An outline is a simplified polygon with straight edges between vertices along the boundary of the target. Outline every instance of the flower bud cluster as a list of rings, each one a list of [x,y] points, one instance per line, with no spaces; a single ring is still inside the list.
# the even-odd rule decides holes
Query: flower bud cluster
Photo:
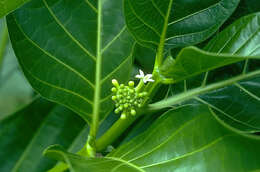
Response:
[[[147,96],[147,92],[137,92],[135,88],[134,87],[134,83],[133,81],[129,81],[128,85],[121,84],[119,85],[118,81],[114,79],[113,78],[112,83],[114,86],[111,90],[113,93],[112,99],[115,103],[116,109],[115,108],[115,113],[118,114],[121,112],[121,119],[125,119],[128,115],[136,115],[136,109],[141,107],[144,99]]]

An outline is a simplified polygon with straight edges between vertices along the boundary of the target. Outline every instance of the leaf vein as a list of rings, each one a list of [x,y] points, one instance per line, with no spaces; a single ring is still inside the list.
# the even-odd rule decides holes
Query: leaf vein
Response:
[[[203,151],[211,147],[212,146],[213,146],[221,141],[226,137],[230,136],[232,135],[225,135],[211,142],[210,143],[203,146],[197,150],[190,152],[175,158],[168,160],[157,163],[151,164],[146,166],[142,166],[139,168],[146,168],[155,166],[163,164],[174,161],[190,156],[191,156],[195,154]]]
[[[51,58],[62,65],[66,68],[68,69],[84,80],[89,85],[93,88],[95,88],[94,84],[91,82],[79,72],[75,69],[65,63],[54,56],[45,50],[43,49],[36,43],[25,34],[20,26],[17,22],[15,18],[15,21],[18,27],[23,34],[26,39],[33,45],[40,50],[49,57]]]
[[[88,1],[90,0],[85,0],[86,3],[92,8],[94,12],[98,13],[98,11],[94,6],[93,4]]]
[[[47,3],[46,0],[43,0],[44,4],[49,12],[50,14],[56,22],[64,31],[71,39],[74,42],[89,56],[95,61],[96,61],[96,57],[89,52],[79,41],[75,39],[75,38],[66,28],[59,20],[54,13]]]
[[[154,28],[148,24],[139,16],[137,14],[132,6],[132,5],[129,1],[129,5],[133,13],[139,21],[143,23],[146,27],[150,28],[154,33],[157,33],[155,34],[159,37],[161,37],[160,33]]]
[[[129,162],[131,162],[146,156],[157,150],[161,147],[166,144],[172,139],[175,137],[173,136],[175,136],[188,126],[196,121],[202,117],[203,116],[199,116],[197,117],[196,117],[189,121],[185,123],[179,128],[169,137],[161,143],[148,152],[145,153],[139,156],[135,157],[135,158],[128,161]]]

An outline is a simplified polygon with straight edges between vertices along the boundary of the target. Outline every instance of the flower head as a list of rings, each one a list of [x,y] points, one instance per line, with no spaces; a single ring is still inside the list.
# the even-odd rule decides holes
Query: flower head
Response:
[[[152,74],[150,74],[144,75],[144,72],[143,71],[139,69],[139,74],[134,77],[141,79],[142,79],[144,83],[149,82],[154,82],[153,78],[152,80],[151,77],[152,79]]]
[[[128,84],[129,85],[120,84],[116,81],[118,80],[113,79],[111,83],[115,86],[111,88],[112,93],[113,91],[112,99],[115,103],[116,109],[115,108],[115,113],[117,114],[121,112],[121,119],[125,119],[128,117],[126,116],[132,115],[132,116],[136,115],[136,110],[141,107],[142,107],[144,99],[147,98],[148,94],[148,93],[144,91],[142,92],[138,92],[134,87],[135,83],[133,81],[129,81]]]

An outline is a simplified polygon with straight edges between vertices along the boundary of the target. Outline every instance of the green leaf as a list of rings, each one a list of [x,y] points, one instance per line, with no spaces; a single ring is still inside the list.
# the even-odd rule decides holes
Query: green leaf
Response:
[[[33,96],[32,97],[33,92],[28,82],[27,82],[20,69],[12,48],[10,43],[8,41],[7,29],[6,31],[6,35],[0,38],[2,42],[0,44],[3,43],[0,47],[0,119],[4,117],[4,116],[14,112],[18,109],[27,104],[31,101]],[[1,24],[4,23],[4,20],[0,20],[0,33],[1,31],[5,32],[3,27],[1,27]],[[2,55],[2,60],[1,58]]]
[[[198,100],[203,103],[206,104],[212,108],[221,120],[234,127],[244,132],[253,132],[260,131],[260,117],[258,113],[255,113],[260,111],[260,100],[259,85],[260,81],[259,79],[259,75],[242,82],[238,82],[234,83],[234,85],[217,90],[201,96]],[[213,52],[222,53],[236,54],[243,55],[247,57],[252,56],[260,56],[260,50],[258,44],[260,40],[259,32],[260,30],[260,13],[256,13],[242,18],[230,26],[225,30],[218,35],[207,45],[206,49]],[[250,69],[250,65],[255,62],[251,60],[246,60],[241,69],[241,73],[245,74],[252,69]],[[256,71],[260,71],[259,66],[254,69]],[[210,73],[204,78],[205,82]]]
[[[188,105],[175,110],[171,110],[167,112],[154,123],[147,131],[103,158],[84,158],[67,153],[56,147],[48,149],[46,154],[54,158],[63,160],[70,164],[71,170],[76,172],[85,171],[101,171],[104,169],[115,172],[124,171],[129,171],[133,172],[142,171],[150,172],[165,171],[187,171],[214,172],[235,171],[239,172],[260,170],[260,161],[258,157],[260,150],[260,138],[247,135],[240,135],[230,130],[217,122],[207,107],[203,105]],[[96,163],[100,164],[97,167]]]
[[[260,112],[260,76],[244,81],[235,84],[231,86],[222,88],[200,96],[196,99],[200,102],[207,105],[212,108],[221,120],[235,128],[245,132],[255,132],[260,131],[260,116],[258,112]]]
[[[128,172],[137,172],[144,171],[133,165],[122,160],[114,158],[87,158],[77,155],[66,152],[64,149],[59,146],[51,146],[43,153],[50,158],[56,159],[67,163],[68,164],[71,171],[78,172],[88,171],[93,172],[100,172],[109,171],[114,168],[117,172],[116,168],[119,167],[121,171]]]
[[[256,56],[235,55],[229,54],[224,54],[212,53],[201,50],[195,47],[186,47],[188,48],[183,48],[182,50],[177,57],[176,61],[175,61],[171,67],[167,67],[163,68],[165,70],[161,70],[161,71],[164,76],[164,77],[171,78],[173,79],[173,83],[177,82],[182,81],[191,77],[211,70],[224,66],[241,61],[248,59],[260,59],[260,55]],[[256,45],[255,46],[251,48],[256,48],[258,44],[254,44]],[[169,63],[165,64],[169,66]]]
[[[53,166],[55,162],[43,157],[42,153],[45,148],[53,144],[60,144],[65,148],[71,151],[78,151],[84,143],[86,138],[82,139],[82,138],[87,136],[85,130],[86,132],[85,122],[71,111],[66,108],[59,105],[56,105],[40,98],[38,98],[26,107],[15,113],[6,117],[0,121],[0,150],[1,148],[0,157],[1,162],[0,167],[0,171],[28,171],[34,172],[45,171]],[[80,147],[78,144],[80,141],[84,140]]]
[[[124,8],[127,27],[136,39],[141,45],[155,49],[159,48],[161,53],[165,42],[166,49],[186,46],[191,45],[204,41],[214,33],[224,22],[230,16],[237,6],[240,0],[193,0],[188,2],[181,0],[162,0],[158,1],[154,0],[124,0]]]
[[[104,119],[112,109],[110,96],[112,87],[111,80],[114,78],[122,82],[126,82],[129,78],[132,62],[131,51],[132,53],[133,42],[125,27],[124,20],[121,8],[123,2],[116,0],[109,1],[79,0],[75,1],[57,0],[34,0],[7,17],[8,26],[12,43],[16,54],[27,78],[33,87],[43,96],[52,101],[65,105],[77,113],[89,123],[93,116],[93,129],[97,127],[98,121]]]
[[[207,72],[202,80],[200,87],[175,95],[170,98],[150,106],[154,108],[167,107],[181,103],[193,98],[211,107],[222,121],[244,132],[255,132],[260,130],[260,117],[258,113],[260,105],[259,102],[259,78],[260,72],[259,65],[254,67],[254,69],[250,69],[251,63],[255,63],[255,61],[248,60],[259,57],[260,51],[258,44],[260,40],[259,32],[260,28],[260,13],[255,13],[240,19],[231,25],[211,40],[204,49],[211,52],[206,52],[192,48],[185,48],[181,54],[188,54],[185,56],[181,55],[177,57],[176,62],[169,71],[176,71],[172,73],[175,79],[178,80],[186,79],[202,72]],[[226,74],[208,70],[221,66],[224,63],[236,61],[236,58],[245,59],[245,63],[240,64],[239,75],[223,81],[224,80],[217,79]],[[208,80],[213,77],[215,83],[207,85]],[[230,73],[230,70],[226,70],[227,74]],[[200,60],[204,58],[204,62]],[[189,56],[189,51],[192,52]]]
[[[5,0],[0,0],[0,5],[1,3],[0,10],[0,18],[4,17],[6,15],[14,10],[18,8],[27,2],[31,0],[7,0],[9,1]]]
[[[179,54],[176,59],[176,62],[170,67],[162,69],[162,74],[166,77],[171,77],[175,83],[176,82],[184,80],[196,75],[230,64],[240,61],[248,59],[260,59],[260,50],[258,46],[258,42],[260,41],[260,35],[258,34],[260,29],[260,13],[256,13],[242,18],[231,25],[222,32],[212,39],[209,43],[204,49],[211,52],[203,51],[193,47],[184,48]]]

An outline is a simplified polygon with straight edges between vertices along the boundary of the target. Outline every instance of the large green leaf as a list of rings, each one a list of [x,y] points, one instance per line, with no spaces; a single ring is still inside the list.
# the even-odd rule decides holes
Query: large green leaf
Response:
[[[71,111],[62,106],[56,105],[40,98],[38,98],[26,107],[15,113],[6,117],[0,121],[0,150],[1,148],[0,157],[1,162],[0,167],[0,171],[33,171],[31,172],[45,171],[53,166],[55,162],[43,157],[42,153],[45,148],[53,144],[60,144],[64,146],[64,148],[71,148],[76,146],[78,137],[83,138],[80,134],[85,130],[85,122]],[[76,149],[80,149],[78,145]]]
[[[59,144],[69,151],[75,153],[82,149],[86,142],[89,131],[89,128],[81,118],[71,111],[64,107],[47,101],[40,98],[37,98],[30,104],[19,111],[0,120],[0,147],[2,151],[0,153],[0,159],[2,163],[0,165],[0,171],[27,171],[36,172],[49,170],[55,166],[55,168],[64,167],[60,162],[56,167],[56,162],[47,159],[42,156],[43,150],[49,146],[55,144]],[[109,115],[100,125],[101,128],[98,133],[98,137],[100,136],[114,123],[118,116],[114,115]]]
[[[1,18],[9,13],[14,10],[18,8],[27,2],[31,0],[0,0],[0,18]]]
[[[260,13],[255,13],[240,19],[213,38],[204,49],[210,52],[206,52],[192,48],[185,48],[169,71],[176,81],[186,79],[190,77],[203,72],[207,72],[204,78],[198,88],[190,90],[186,92],[175,95],[171,98],[158,103],[155,107],[167,107],[167,106],[180,103],[195,97],[199,101],[213,108],[219,118],[234,127],[246,132],[252,132],[259,131],[260,127],[259,112],[260,108],[259,89],[259,80],[260,70],[259,65],[255,65],[254,69],[250,69],[251,60],[260,56],[260,50],[258,44],[260,40],[259,32],[260,28]],[[218,79],[219,78],[226,74],[221,71],[216,73],[215,71],[208,71],[228,62],[236,62],[235,58],[245,59],[245,63],[240,64],[238,70],[240,75],[223,81]],[[207,84],[209,77],[217,82],[211,84]],[[227,74],[227,75],[232,72],[230,70],[226,70]],[[226,56],[228,58],[222,58]]]
[[[155,49],[159,46],[160,50],[165,42],[166,48],[172,48],[194,44],[198,43],[205,40],[215,32],[233,12],[238,4],[240,0],[190,0],[192,1],[175,0],[124,0],[124,8],[126,19],[127,27],[139,43],[145,46]]]
[[[204,95],[200,96],[199,101],[206,104],[211,107],[215,111],[219,118],[227,123],[232,126],[246,132],[251,132],[260,131],[260,116],[258,112],[260,111],[260,102],[259,83],[260,85],[259,75],[249,79],[242,82],[238,82],[234,83],[234,85],[220,89]],[[205,49],[212,52],[221,53],[237,54],[247,56],[260,56],[260,50],[258,44],[260,40],[259,32],[260,30],[260,14],[256,13],[242,18],[233,24],[222,32],[217,36],[207,45]],[[256,62],[248,59],[241,68],[241,73],[245,74],[252,69],[249,68],[251,63],[255,63]],[[254,71],[260,71],[259,65],[256,65]],[[208,76],[210,76],[210,73],[205,76],[204,81],[206,81]]]
[[[218,172],[236,171],[240,172],[260,170],[260,159],[258,158],[260,151],[260,138],[240,135],[226,128],[217,121],[206,106],[189,105],[175,110],[170,110],[157,120],[147,131],[128,143],[120,147],[106,157],[93,159],[84,158],[67,153],[59,149],[51,148],[46,151],[46,155],[65,161],[70,164],[71,170],[76,172],[81,171],[102,171],[105,167],[107,171],[111,171],[115,172],[124,171],[136,172],[145,171],[149,172],[168,171],[175,172],[179,171]]]
[[[260,50],[258,46],[258,42],[260,41],[260,35],[258,34],[260,29],[260,13],[255,13],[240,19],[231,25],[222,32],[212,39],[209,43],[204,49],[211,52],[203,51],[193,47],[184,48],[178,55],[175,62],[170,66],[167,63],[167,67],[162,68],[162,74],[166,77],[170,77],[176,82],[187,79],[193,76],[230,64],[240,61],[248,59],[260,59]]]
[[[88,122],[94,117],[95,126],[99,119],[102,120],[112,109],[110,96],[111,80],[115,78],[122,82],[128,81],[132,61],[131,54],[133,45],[133,41],[127,32],[126,29],[122,12],[122,2],[117,0],[108,1],[80,0],[73,1],[61,0],[33,0],[7,17],[8,26],[12,43],[16,54],[27,78],[35,89],[42,95],[51,100],[65,105],[76,112]]]

